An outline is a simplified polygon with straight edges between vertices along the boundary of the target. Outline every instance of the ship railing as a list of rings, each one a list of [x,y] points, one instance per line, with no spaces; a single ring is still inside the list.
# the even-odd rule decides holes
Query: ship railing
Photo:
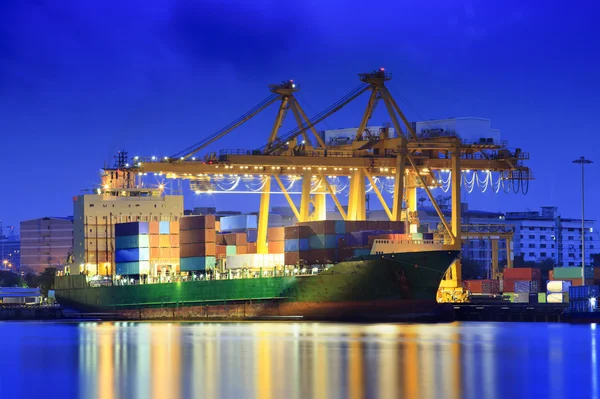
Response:
[[[374,244],[380,244],[403,245],[440,245],[444,244],[444,240],[401,240],[381,239],[374,240]]]

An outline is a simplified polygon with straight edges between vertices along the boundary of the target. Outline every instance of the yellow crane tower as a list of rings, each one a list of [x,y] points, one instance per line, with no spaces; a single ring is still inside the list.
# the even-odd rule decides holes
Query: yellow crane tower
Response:
[[[432,137],[417,134],[384,84],[391,79],[391,75],[382,68],[373,72],[360,74],[360,85],[317,115],[309,119],[293,94],[300,89],[292,80],[269,86],[271,94],[259,104],[228,125],[197,143],[169,157],[161,158],[134,158],[135,162],[124,170],[131,179],[150,173],[160,174],[168,178],[206,181],[215,176],[240,173],[261,176],[263,181],[258,222],[257,253],[267,253],[267,229],[272,180],[274,180],[286,199],[298,221],[321,220],[325,218],[325,198],[329,194],[344,220],[366,220],[365,194],[368,181],[390,220],[407,222],[409,232],[415,232],[419,223],[417,209],[417,188],[423,189],[439,217],[443,229],[440,234],[447,248],[461,250],[461,179],[464,171],[483,171],[500,173],[506,186],[520,187],[523,191],[531,178],[530,169],[522,164],[529,154],[519,151],[510,151],[505,142],[467,142],[454,133]],[[232,131],[278,100],[279,104],[274,123],[266,144],[253,150],[222,150],[219,154],[211,153],[203,158],[196,158],[195,154]],[[368,90],[371,94],[353,141],[345,145],[327,146],[314,127]],[[440,286],[438,301],[464,301],[466,296],[462,283],[459,261],[451,266]],[[446,219],[431,190],[440,185],[434,172],[449,172],[451,184],[451,220]],[[380,101],[384,104],[394,127],[394,134],[384,128],[377,136],[364,132],[376,106]],[[299,207],[295,204],[281,180],[281,176],[293,176],[302,179]],[[342,203],[328,177],[346,177],[350,179],[347,209]],[[388,204],[376,183],[376,178],[393,181],[392,204]],[[298,126],[282,136],[279,131],[290,109]],[[102,186],[111,187],[122,182],[111,179],[108,172]],[[316,188],[310,188],[314,180]],[[310,213],[311,202],[314,212]]]

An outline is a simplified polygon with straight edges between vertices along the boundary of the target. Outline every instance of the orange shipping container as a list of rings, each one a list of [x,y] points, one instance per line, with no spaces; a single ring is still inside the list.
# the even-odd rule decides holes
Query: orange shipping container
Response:
[[[222,256],[226,256],[226,245],[216,245],[216,255],[217,257]]]
[[[216,221],[215,224],[215,229],[218,233],[220,230],[220,221]]]
[[[158,248],[160,245],[159,235],[150,235],[149,238],[150,247],[153,248]]]
[[[256,243],[247,243],[247,254],[256,254],[257,252],[257,247]]]
[[[268,253],[271,254],[279,254],[284,253],[284,242],[282,241],[277,241],[273,242],[269,241],[268,244]]]
[[[236,249],[236,254],[238,255],[243,254],[247,254],[247,246],[243,245],[245,246],[237,246]]]
[[[160,235],[159,238],[159,247],[162,248],[168,248],[171,246],[170,243],[170,239],[169,235]]]
[[[169,236],[170,246],[171,248],[175,248],[179,247],[180,243],[180,237],[181,236],[172,234],[170,235]]]
[[[180,232],[180,223],[177,221],[171,221],[170,224],[170,233],[173,234],[178,235]]]
[[[160,259],[161,255],[160,250],[160,248],[150,248],[150,258],[151,260]]]
[[[149,234],[152,235],[158,235],[159,233],[159,222],[157,221],[153,221],[149,222]]]
[[[180,243],[193,243],[216,242],[216,233],[214,229],[200,229],[198,230],[194,230],[182,231],[180,235]]]
[[[285,231],[284,227],[270,227],[272,228],[268,228],[267,237],[269,242],[284,241],[285,237]]]

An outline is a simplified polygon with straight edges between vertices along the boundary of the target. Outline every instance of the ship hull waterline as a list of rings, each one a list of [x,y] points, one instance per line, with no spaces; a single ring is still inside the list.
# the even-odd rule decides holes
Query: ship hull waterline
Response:
[[[453,306],[436,303],[436,291],[445,272],[458,255],[459,251],[440,251],[442,250],[367,256],[350,261],[341,262],[316,275],[285,277],[272,277],[121,286],[89,287],[82,276],[57,277],[55,290],[57,300],[61,305],[85,312],[100,312],[114,315],[115,319],[138,320],[262,320],[285,319],[343,321],[448,321],[454,318]]]

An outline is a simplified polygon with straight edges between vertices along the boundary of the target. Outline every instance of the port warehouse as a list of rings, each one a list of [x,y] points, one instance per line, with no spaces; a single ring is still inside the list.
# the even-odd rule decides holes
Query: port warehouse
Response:
[[[42,295],[39,288],[32,288],[10,287],[0,287],[0,304],[5,305],[34,305],[42,303]]]

